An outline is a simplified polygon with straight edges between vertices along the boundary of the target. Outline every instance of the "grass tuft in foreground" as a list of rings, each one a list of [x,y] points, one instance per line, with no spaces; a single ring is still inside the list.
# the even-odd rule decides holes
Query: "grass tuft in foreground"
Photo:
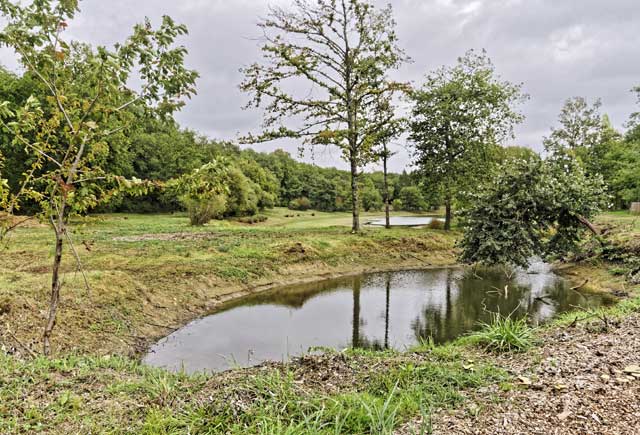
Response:
[[[528,325],[527,318],[515,319],[510,316],[502,316],[498,313],[493,313],[491,323],[483,323],[480,331],[474,332],[471,336],[473,341],[488,350],[496,353],[515,352],[523,352],[531,348],[535,343],[535,329]]]

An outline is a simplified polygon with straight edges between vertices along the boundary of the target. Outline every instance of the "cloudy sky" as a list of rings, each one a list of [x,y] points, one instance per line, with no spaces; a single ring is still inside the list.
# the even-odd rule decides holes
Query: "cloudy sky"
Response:
[[[621,128],[637,103],[630,87],[640,84],[640,0],[391,0],[397,23],[397,30],[402,46],[413,61],[397,72],[395,78],[418,83],[426,72],[445,64],[451,64],[469,48],[486,49],[503,78],[524,84],[524,89],[532,98],[521,108],[528,119],[517,129],[517,136],[513,143],[540,149],[541,139],[553,125],[564,100],[573,96],[602,99],[604,112],[608,114],[616,126]],[[133,25],[148,16],[157,24],[164,13],[189,26],[190,35],[181,41],[189,50],[188,65],[199,71],[198,94],[177,117],[182,126],[196,130],[213,138],[234,140],[240,134],[259,130],[261,112],[241,110],[248,98],[237,89],[242,77],[237,69],[259,59],[256,22],[265,14],[269,4],[289,4],[288,0],[82,0],[80,16],[70,24],[69,36],[95,44],[110,44],[124,39]],[[315,154],[317,164],[339,166],[339,152],[326,150]],[[399,153],[391,169],[400,170],[409,161],[406,151],[398,144]],[[263,151],[282,147],[296,153],[297,145],[288,142],[255,146]],[[10,67],[15,65],[12,54],[0,51],[0,62]],[[374,0],[380,6],[390,2]]]

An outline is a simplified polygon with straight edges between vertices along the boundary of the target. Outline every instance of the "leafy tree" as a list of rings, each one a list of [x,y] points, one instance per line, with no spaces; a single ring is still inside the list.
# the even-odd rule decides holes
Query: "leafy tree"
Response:
[[[213,219],[222,217],[227,207],[227,197],[229,190],[227,185],[228,165],[227,161],[214,160],[193,171],[174,180],[169,181],[168,188],[176,191],[189,214],[191,225],[203,225]]]
[[[418,186],[408,186],[401,189],[399,196],[399,200],[403,210],[411,211],[415,212],[424,211],[428,206]]]
[[[410,139],[415,146],[414,155],[415,162],[428,185],[435,186],[442,190],[446,209],[445,229],[450,229],[452,216],[452,202],[468,188],[477,185],[479,180],[488,174],[496,148],[501,141],[513,136],[513,126],[523,120],[523,116],[514,110],[514,106],[526,98],[521,92],[521,86],[500,80],[496,75],[494,66],[484,52],[478,54],[471,50],[452,67],[444,67],[428,75],[423,86],[412,93],[413,106],[410,124]]]
[[[505,147],[500,147],[496,157],[499,164],[504,164],[509,161],[516,160],[530,161],[539,159],[540,155],[530,148],[522,146],[507,146]]]
[[[365,211],[377,211],[383,209],[383,200],[382,196],[378,190],[376,189],[371,180],[367,180],[364,184],[364,188],[362,190],[362,206]]]
[[[295,0],[291,12],[278,7],[272,8],[268,17],[259,24],[266,41],[263,46],[264,62],[244,69],[245,78],[240,88],[253,95],[248,107],[265,105],[265,131],[258,137],[249,137],[249,141],[262,141],[285,137],[302,139],[304,144],[337,146],[342,152],[343,158],[350,163],[351,183],[352,231],[360,229],[358,187],[359,169],[371,159],[372,142],[370,132],[379,129],[372,116],[377,98],[391,94],[404,87],[387,79],[388,71],[397,68],[405,58],[403,52],[398,48],[391,8],[376,10],[369,0],[346,0],[323,1]],[[300,83],[311,85],[311,90],[301,88]]]
[[[533,256],[553,257],[562,256],[575,249],[585,228],[597,235],[598,231],[588,220],[605,206],[608,200],[603,180],[598,177],[588,177],[581,166],[575,162],[561,163],[556,161],[535,159],[530,161],[520,160],[509,161],[492,181],[471,194],[471,205],[461,213],[464,231],[464,236],[460,243],[462,248],[461,261],[473,264],[526,266]]]
[[[227,207],[225,211],[225,216],[234,216],[238,217],[255,215],[258,211],[259,196],[255,189],[256,185],[248,178],[243,173],[238,167],[232,167],[227,174],[227,184],[228,188],[227,203]]]
[[[32,94],[21,107],[12,109],[9,102],[0,102],[0,116],[3,128],[13,136],[13,145],[23,147],[32,159],[31,167],[24,173],[20,189],[5,202],[4,207],[11,213],[19,207],[22,199],[28,198],[37,203],[41,217],[51,225],[55,236],[55,244],[49,313],[43,336],[44,354],[50,353],[50,340],[56,320],[61,287],[60,270],[65,240],[73,247],[68,229],[69,214],[83,212],[112,197],[115,191],[125,189],[143,192],[148,186],[142,183],[129,181],[105,171],[101,164],[109,156],[108,140],[115,135],[125,135],[135,116],[132,111],[139,108],[163,114],[169,114],[183,105],[182,99],[194,93],[194,84],[197,74],[183,67],[186,51],[184,47],[173,47],[175,38],[185,33],[187,29],[165,16],[159,29],[153,29],[149,21],[134,27],[132,36],[112,49],[101,47],[94,49],[81,43],[65,41],[64,36],[69,21],[76,15],[78,0],[38,0],[22,6],[8,0],[0,0],[0,11],[6,24],[0,32],[0,44],[13,49],[26,73],[46,89],[47,97],[40,99]],[[129,87],[128,83],[136,79],[141,85],[138,91]]]
[[[382,162],[383,172],[382,199],[384,203],[385,213],[385,228],[391,228],[390,219],[390,215],[391,195],[389,190],[388,161],[394,154],[389,148],[389,143],[395,138],[402,134],[406,127],[406,121],[402,118],[397,117],[390,96],[384,97],[380,96],[377,100],[373,112],[375,118],[377,129],[371,132],[372,140],[375,145],[373,152],[374,157],[378,160]]]
[[[559,127],[553,128],[551,134],[542,141],[548,154],[556,159],[565,161],[575,159],[591,174],[600,173],[600,158],[605,154],[606,150],[602,150],[602,145],[607,142],[607,134],[613,131],[608,120],[600,114],[601,101],[599,99],[590,105],[587,100],[580,96],[566,100],[558,119]]]

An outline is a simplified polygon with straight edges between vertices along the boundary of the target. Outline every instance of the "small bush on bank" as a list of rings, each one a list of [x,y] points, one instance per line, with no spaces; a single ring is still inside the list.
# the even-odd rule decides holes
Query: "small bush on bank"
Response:
[[[427,225],[429,229],[440,230],[444,228],[444,223],[439,219],[434,219]]]
[[[493,313],[491,323],[483,323],[480,331],[471,334],[473,341],[486,349],[497,353],[516,352],[522,352],[527,350],[535,344],[534,328],[528,325],[526,318],[514,319],[510,316],[504,317],[497,313]]]

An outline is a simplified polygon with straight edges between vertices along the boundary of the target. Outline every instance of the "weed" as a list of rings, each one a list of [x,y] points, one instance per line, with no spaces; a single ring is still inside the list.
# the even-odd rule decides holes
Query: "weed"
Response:
[[[510,352],[522,352],[527,350],[535,344],[535,329],[528,325],[526,318],[515,319],[510,316],[502,316],[498,313],[492,313],[492,319],[490,323],[482,323],[482,329],[471,334],[473,341],[491,351],[499,353]]]

